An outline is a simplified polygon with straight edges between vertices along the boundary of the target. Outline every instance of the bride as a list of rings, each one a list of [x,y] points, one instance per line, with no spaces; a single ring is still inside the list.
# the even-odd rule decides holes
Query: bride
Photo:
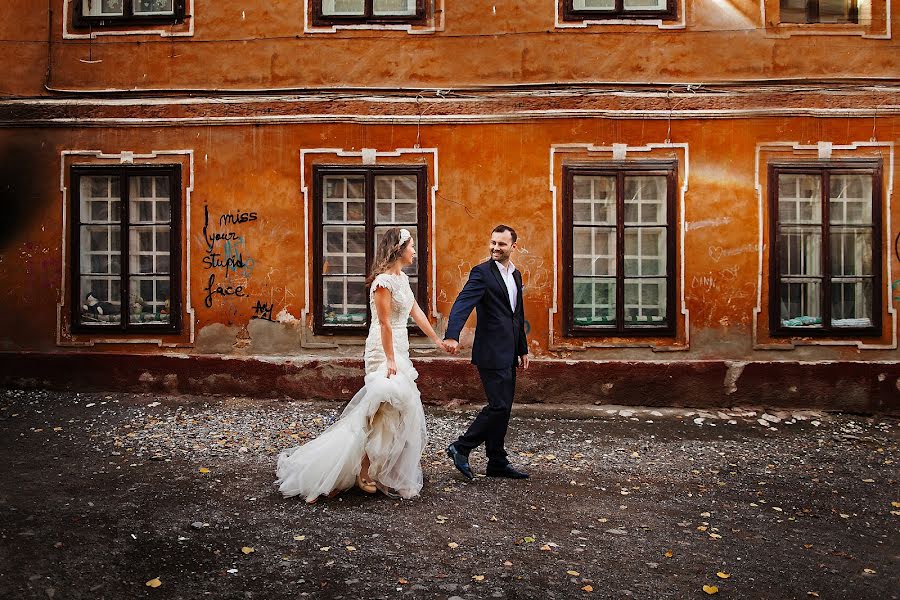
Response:
[[[322,495],[331,496],[356,485],[366,493],[375,493],[377,489],[390,496],[409,498],[417,496],[423,484],[420,458],[426,442],[425,416],[415,381],[418,375],[410,360],[407,327],[409,316],[438,347],[445,347],[416,301],[403,267],[413,263],[416,251],[408,229],[392,228],[385,232],[378,246],[372,270],[366,282],[370,287],[371,324],[365,347],[365,384],[345,408],[339,419],[318,437],[304,445],[285,450],[278,455],[276,484],[285,496],[301,495],[311,504]]]

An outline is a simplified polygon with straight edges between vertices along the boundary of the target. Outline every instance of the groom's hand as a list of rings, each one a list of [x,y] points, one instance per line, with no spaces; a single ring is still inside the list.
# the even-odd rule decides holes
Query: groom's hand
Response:
[[[524,355],[519,356],[519,363],[523,370],[527,370],[529,366],[530,362],[530,358],[528,354]]]
[[[448,353],[454,355],[458,354],[459,348],[459,344],[457,340],[449,339],[445,339],[444,344],[445,348]]]

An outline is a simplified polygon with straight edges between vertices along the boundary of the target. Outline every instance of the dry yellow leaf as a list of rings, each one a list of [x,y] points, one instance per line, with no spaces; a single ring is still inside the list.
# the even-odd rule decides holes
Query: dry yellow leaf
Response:
[[[707,531],[708,527],[706,526],[702,526],[702,525],[697,527],[697,530],[703,532]]]
[[[246,547],[242,547],[241,550],[244,554],[249,554],[253,552],[254,552],[254,548],[244,546]]]
[[[495,522],[499,520],[498,519],[496,516],[492,516],[490,519],[491,522]]]
[[[819,596],[818,592],[810,591],[806,593],[808,594],[807,595],[811,597],[815,597],[818,598]]]
[[[504,566],[508,566],[506,567],[512,566],[513,563],[509,561],[504,561]]]
[[[346,545],[346,550],[351,552],[356,551],[356,547],[352,546],[353,545],[348,545],[347,547]]]
[[[876,571],[873,569],[868,568],[864,568],[863,571],[866,574],[873,575],[871,574],[876,574]]]
[[[210,472],[209,468],[201,467],[199,469],[199,472],[205,474]]]
[[[459,545],[460,544],[453,542],[451,542],[447,544],[449,548],[454,549],[456,549]]]
[[[670,558],[673,556],[673,550],[669,549],[664,554],[665,557]]]
[[[475,581],[483,581],[485,578],[485,576],[481,575],[473,575],[472,578]]]
[[[548,545],[544,545],[540,547],[541,552],[542,551],[550,551],[553,549]]]
[[[586,592],[593,592],[593,587],[590,585],[586,585],[581,588],[581,589]]]
[[[160,586],[161,582],[159,578],[155,578],[148,581],[147,581],[145,585],[152,588],[156,588]]]
[[[294,535],[294,540],[298,541],[302,541],[305,540],[305,535],[296,535],[295,537]]]
[[[702,588],[704,592],[708,594],[708,595],[712,595],[717,594],[719,590],[717,586],[704,585]]]
[[[566,571],[567,574],[573,576],[578,576],[581,574],[577,571],[571,570]]]
[[[894,501],[893,502],[892,500],[891,505],[896,508],[900,508],[900,502]]]
[[[404,585],[409,583],[409,581],[403,578],[400,578],[398,581],[399,584]]]
[[[809,549],[813,547],[813,545],[811,544],[805,544],[802,546],[806,549]]]
[[[728,573],[724,572],[721,571],[716,573],[717,577],[721,578],[722,579],[728,579],[732,576]]]
[[[716,533],[709,533],[709,537],[713,539],[721,539],[722,536],[720,534]]]

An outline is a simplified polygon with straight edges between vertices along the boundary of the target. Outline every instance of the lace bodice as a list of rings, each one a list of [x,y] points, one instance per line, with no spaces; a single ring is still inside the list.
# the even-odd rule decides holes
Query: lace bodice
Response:
[[[374,303],[374,293],[377,288],[385,288],[391,292],[391,304],[390,325],[392,329],[402,328],[406,329],[410,313],[415,299],[407,275],[402,272],[398,275],[384,273],[378,274],[370,287],[370,302],[372,318],[372,328],[380,327],[380,322],[377,309]]]

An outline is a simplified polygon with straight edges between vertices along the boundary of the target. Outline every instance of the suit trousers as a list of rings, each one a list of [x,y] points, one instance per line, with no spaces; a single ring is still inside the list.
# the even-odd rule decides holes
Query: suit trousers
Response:
[[[489,468],[502,468],[509,464],[504,446],[515,390],[516,366],[500,369],[487,369],[479,368],[479,373],[487,398],[487,405],[480,411],[467,430],[454,444],[462,454],[468,455],[470,451],[484,442]]]

